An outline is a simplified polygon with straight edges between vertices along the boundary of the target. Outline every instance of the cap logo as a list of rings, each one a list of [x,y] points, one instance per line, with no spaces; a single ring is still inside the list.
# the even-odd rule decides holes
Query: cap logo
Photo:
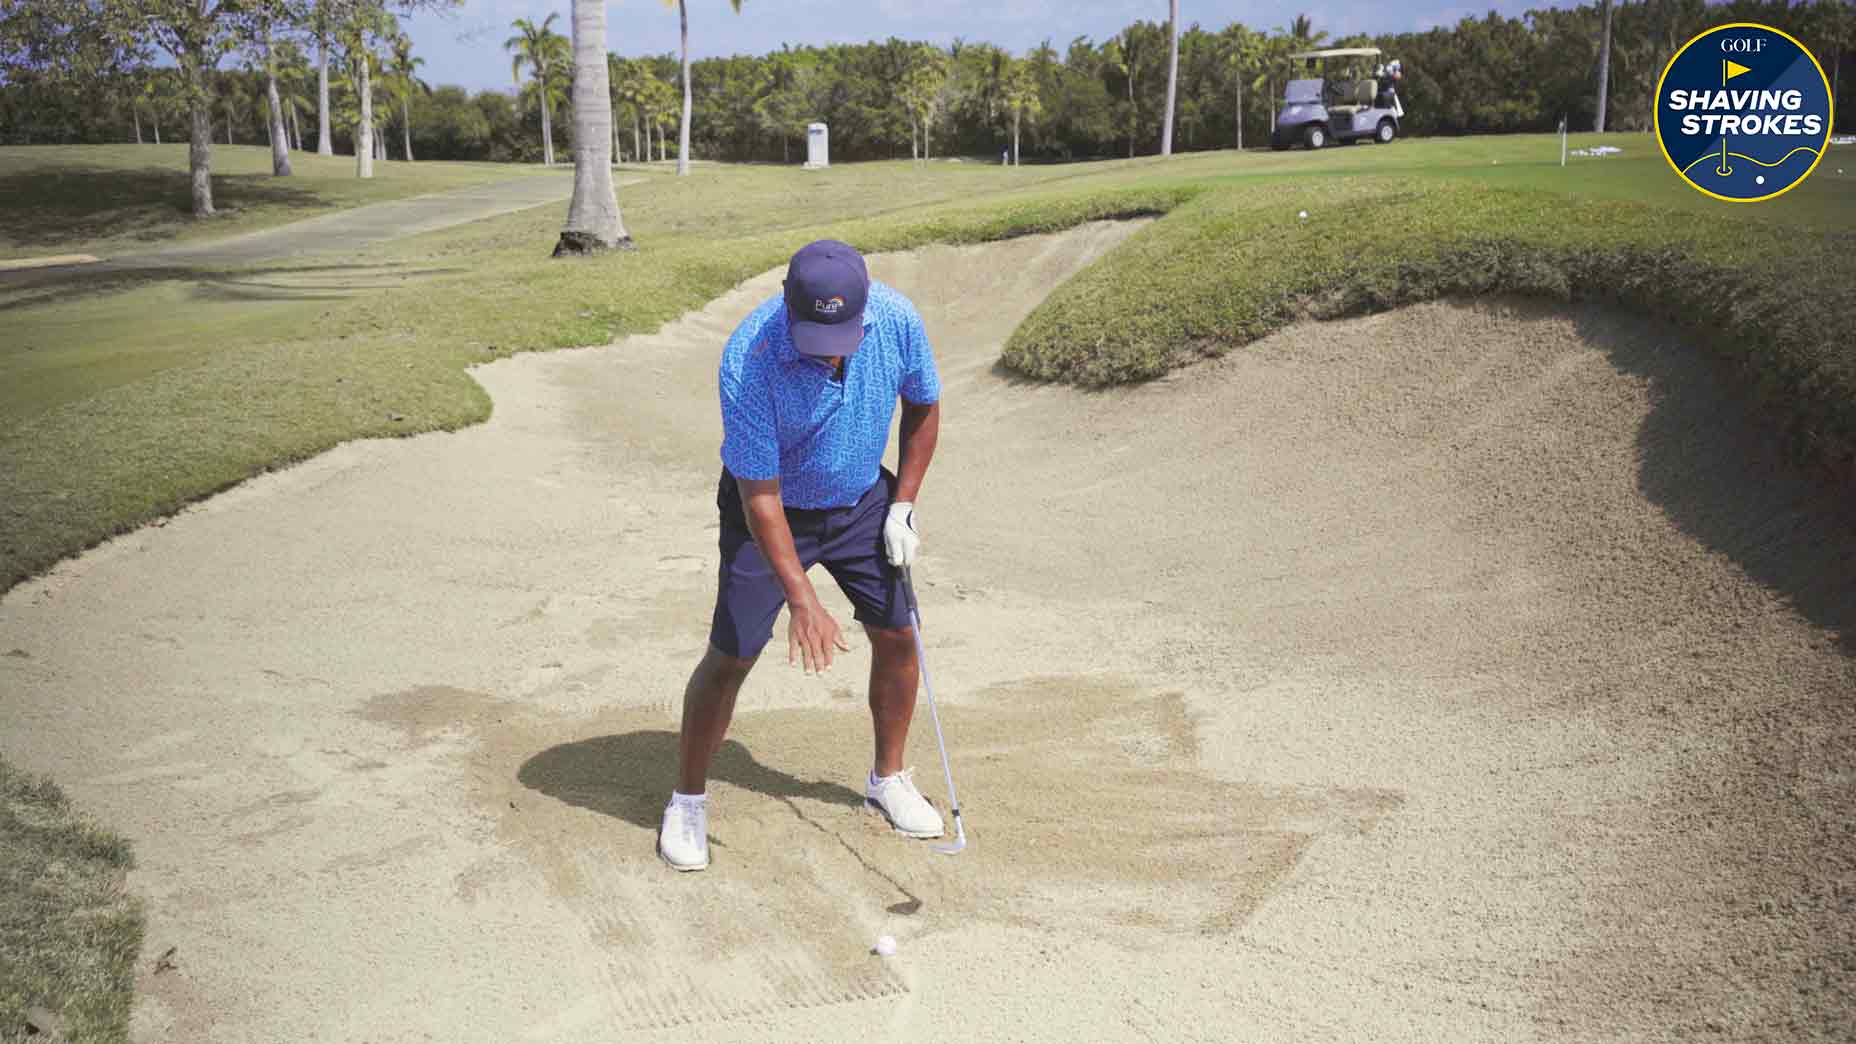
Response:
[[[816,312],[822,315],[836,315],[844,308],[845,302],[841,296],[835,296],[822,300],[815,299],[814,306]]]

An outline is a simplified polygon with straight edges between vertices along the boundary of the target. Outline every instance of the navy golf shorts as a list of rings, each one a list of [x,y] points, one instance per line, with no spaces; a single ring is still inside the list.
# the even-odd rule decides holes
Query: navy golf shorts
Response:
[[[883,468],[878,480],[850,508],[786,509],[785,513],[802,567],[823,564],[853,605],[855,620],[880,630],[910,626],[911,618],[904,597],[900,570],[888,562],[882,537],[896,478]],[[750,534],[735,477],[724,468],[718,488],[717,503],[720,514],[720,560],[718,592],[709,642],[724,654],[745,660],[757,656],[772,637],[772,627],[787,599],[778,578]]]

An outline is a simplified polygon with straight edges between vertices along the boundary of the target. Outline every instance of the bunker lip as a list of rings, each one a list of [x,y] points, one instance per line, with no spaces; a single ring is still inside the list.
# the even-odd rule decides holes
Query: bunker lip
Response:
[[[1820,972],[1856,942],[1835,898],[1856,867],[1841,811],[1850,807],[1856,525],[1825,491],[1790,470],[1704,362],[1668,331],[1600,310],[1555,311],[1523,302],[1444,303],[1287,330],[1212,362],[1107,395],[1012,381],[994,368],[1003,340],[1047,292],[1134,231],[1100,224],[1059,235],[871,258],[872,273],[921,307],[942,369],[949,420],[920,504],[925,551],[916,573],[965,808],[982,843],[953,861],[891,836],[856,812],[869,747],[861,648],[823,680],[763,664],[749,681],[712,790],[713,868],[695,882],[657,867],[650,842],[673,762],[677,702],[713,602],[714,363],[732,323],[779,288],[770,272],[659,332],[605,348],[521,356],[474,370],[497,403],[492,420],[468,431],[346,445],[107,544],[0,599],[0,679],[19,729],[0,730],[0,751],[27,770],[47,772],[138,849],[133,887],[149,904],[148,953],[179,946],[182,974],[141,974],[133,1039],[282,1040],[363,1030],[370,1039],[587,1039],[652,1028],[666,1039],[863,1041],[874,1018],[904,1036],[980,1037],[1028,1009],[1027,1040],[1139,1039],[1173,1018],[1256,1038],[1302,1033],[1377,1040],[1603,1037],[1837,1038],[1856,1004]],[[910,763],[934,760],[931,730],[918,722]],[[880,935],[894,935],[907,959],[870,959]],[[842,622],[850,610],[821,577],[821,593]]]

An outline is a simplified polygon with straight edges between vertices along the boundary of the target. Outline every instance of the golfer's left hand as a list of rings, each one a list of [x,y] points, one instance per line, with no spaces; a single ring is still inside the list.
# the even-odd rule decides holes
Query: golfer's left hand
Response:
[[[884,542],[888,560],[892,566],[905,567],[912,566],[918,557],[921,541],[914,524],[912,502],[895,502],[890,505],[884,528]]]

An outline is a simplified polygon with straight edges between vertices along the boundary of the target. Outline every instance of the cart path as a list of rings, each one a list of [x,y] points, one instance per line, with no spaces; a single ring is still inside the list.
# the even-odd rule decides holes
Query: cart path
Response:
[[[138,1041],[868,1041],[1845,1041],[1853,1014],[1856,757],[1856,517],[1784,460],[1680,337],[1602,309],[1443,303],[1289,330],[1148,385],[1099,394],[1011,380],[994,370],[1002,342],[1045,294],[1131,231],[1094,225],[1058,236],[871,258],[871,270],[921,306],[947,389],[940,447],[920,503],[924,634],[972,844],[953,860],[890,834],[858,809],[869,752],[866,643],[822,570],[814,578],[856,648],[822,679],[786,669],[776,647],[747,682],[711,786],[712,869],[677,876],[653,856],[653,832],[673,776],[679,695],[705,640],[715,586],[716,358],[729,328],[780,284],[772,271],[662,330],[602,348],[520,356],[473,370],[496,401],[492,419],[470,430],[344,445],[97,548],[0,598],[0,754],[63,783],[78,804],[133,841],[149,920],[132,1036]],[[920,714],[910,745],[924,792],[943,797],[933,731]],[[174,946],[178,968],[155,975],[149,958]],[[880,933],[900,942],[889,961],[867,952]]]
[[[566,201],[572,194],[572,173],[544,173],[472,187],[361,206],[258,231],[199,243],[185,243],[107,257],[97,263],[56,268],[25,268],[0,272],[0,280],[43,282],[83,278],[113,271],[173,267],[225,268],[269,262],[310,254],[334,253],[353,254],[385,242],[478,221],[529,208]],[[639,183],[643,177],[616,180],[617,188]]]

